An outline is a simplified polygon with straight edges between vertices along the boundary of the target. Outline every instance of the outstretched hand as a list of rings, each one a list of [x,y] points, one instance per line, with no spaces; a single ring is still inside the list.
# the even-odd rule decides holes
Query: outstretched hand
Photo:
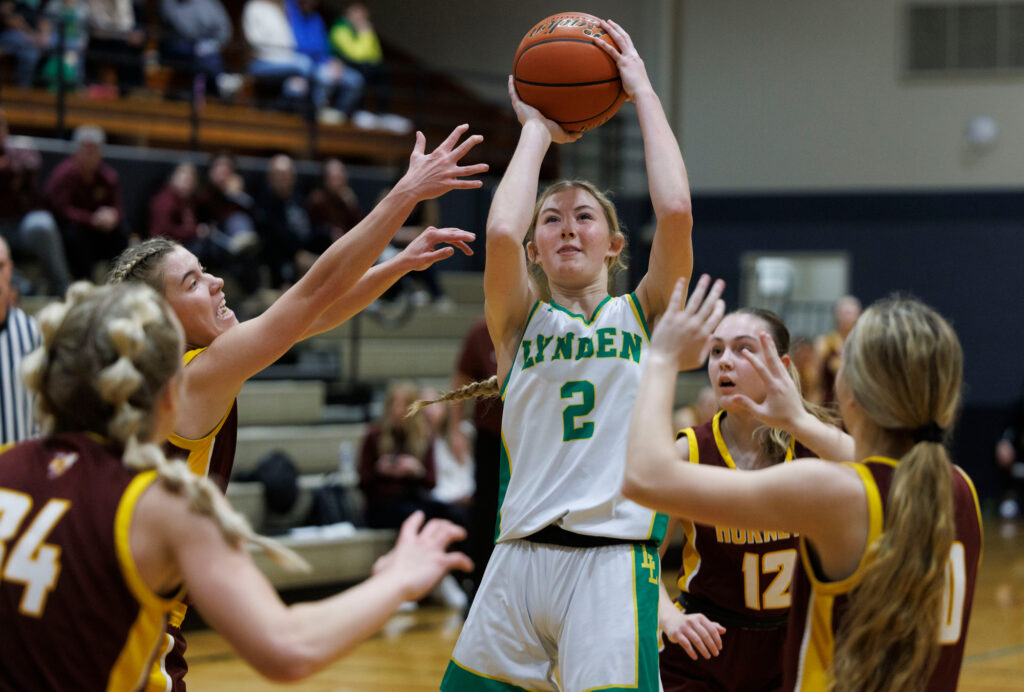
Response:
[[[474,254],[468,243],[476,239],[474,233],[455,228],[443,228],[429,227],[424,230],[396,256],[411,271],[422,271],[437,262],[452,256],[457,248],[469,257]],[[436,249],[435,246],[442,243],[447,244]]]
[[[459,138],[469,129],[468,124],[462,124],[455,128],[445,141],[429,154],[425,153],[426,139],[422,132],[418,131],[408,170],[396,187],[410,187],[414,192],[417,199],[421,201],[438,197],[452,189],[469,189],[482,187],[482,181],[464,179],[464,177],[486,172],[489,168],[487,164],[459,165],[459,161],[471,149],[483,140],[482,135],[472,135],[458,145]]]
[[[707,274],[701,276],[686,304],[682,307],[688,279],[680,278],[676,283],[667,308],[654,330],[651,340],[651,352],[671,359],[680,371],[696,369],[704,363],[710,350],[712,333],[724,315],[725,307],[721,297],[725,284],[720,278],[713,283]]]
[[[652,88],[644,63],[627,32],[615,22],[610,20],[601,20],[600,25],[613,39],[615,46],[610,45],[605,41],[595,38],[594,43],[608,54],[615,62],[619,72],[622,85],[631,101],[639,91],[645,88]]]
[[[765,386],[766,396],[763,402],[757,403],[744,394],[733,394],[721,397],[720,406],[728,412],[749,414],[769,427],[784,430],[790,430],[794,422],[805,413],[802,398],[796,383],[790,375],[786,364],[778,354],[774,341],[768,333],[762,332],[759,337],[763,359],[747,350],[740,352],[761,378]]]
[[[374,575],[389,572],[400,578],[403,585],[403,600],[419,600],[451,570],[471,571],[474,563],[462,552],[446,552],[450,544],[466,537],[465,529],[449,521],[441,519],[432,519],[424,525],[425,516],[422,511],[416,511],[403,522],[395,546],[375,562],[373,568]]]
[[[508,79],[508,85],[509,95],[516,115],[521,125],[525,125],[528,121],[533,120],[540,122],[550,133],[551,141],[558,143],[566,143],[575,142],[582,136],[582,132],[571,133],[567,132],[556,122],[546,117],[536,108],[527,104],[521,100],[515,87],[514,77],[510,75]]]

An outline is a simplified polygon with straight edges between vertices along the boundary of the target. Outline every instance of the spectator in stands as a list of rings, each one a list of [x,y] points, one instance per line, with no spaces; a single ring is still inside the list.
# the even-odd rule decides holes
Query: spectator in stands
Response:
[[[55,89],[59,78],[63,80],[66,89],[75,90],[83,85],[85,53],[88,43],[88,9],[83,0],[49,0],[45,8],[45,15],[50,26],[48,48],[51,54],[42,68],[42,77],[51,89]]]
[[[13,304],[11,281],[13,266],[9,248],[6,242],[0,237],[0,353],[3,357],[4,367],[0,368],[0,444],[19,442],[38,435],[34,399],[26,388],[21,375],[22,362],[40,343],[40,331],[35,319]]]
[[[296,172],[292,158],[280,153],[269,160],[267,172],[267,194],[261,198],[261,204],[257,210],[257,225],[263,244],[262,260],[270,269],[273,287],[286,287],[302,276],[312,263],[331,243],[331,237],[313,226],[305,205],[296,191]]]
[[[355,107],[362,95],[364,80],[360,72],[347,66],[331,55],[326,27],[317,9],[320,0],[285,0],[285,12],[295,38],[296,51],[310,60],[310,76],[314,86],[313,100],[322,122],[338,124],[351,117]]]
[[[40,263],[47,280],[47,290],[50,295],[63,295],[70,281],[63,243],[57,224],[52,214],[47,210],[39,190],[39,174],[41,166],[41,159],[36,149],[25,146],[13,146],[8,135],[7,121],[4,112],[0,109],[0,234],[15,253],[31,256]]]
[[[397,528],[409,515],[418,510],[423,511],[428,518],[447,518],[448,512],[445,506],[429,496],[436,482],[434,456],[428,424],[423,416],[406,417],[407,407],[419,398],[419,388],[408,380],[391,383],[386,396],[384,412],[380,419],[369,424],[364,437],[359,463],[360,488],[365,496],[367,526],[374,528]]]
[[[163,22],[160,40],[160,51],[163,61],[175,68],[187,70],[206,82],[215,84],[219,95],[225,98],[231,97],[241,87],[241,76],[225,73],[222,57],[223,46],[232,38],[232,26],[230,18],[220,0],[161,0],[160,7]]]
[[[475,487],[474,474],[474,460],[466,445],[460,446],[458,455],[455,447],[473,436],[473,425],[467,420],[455,420],[448,405],[435,401],[441,396],[436,388],[424,387],[420,393],[422,399],[437,402],[424,407],[420,414],[425,418],[430,435],[434,461],[436,482],[430,493],[431,498],[447,506],[450,518],[461,526],[468,526]],[[458,437],[452,434],[452,430],[458,430]]]
[[[449,312],[455,307],[453,301],[443,293],[440,283],[438,270],[429,266],[426,270],[411,273],[402,279],[405,284],[420,284],[420,288],[416,289],[412,295],[413,305],[420,306],[432,304],[442,311]],[[392,241],[392,253],[407,246],[428,227],[437,227],[440,223],[440,203],[435,199],[420,203],[414,209]],[[387,195],[391,188],[387,188],[381,192],[381,197]]]
[[[204,264],[208,264],[211,260],[209,249],[209,229],[206,224],[197,222],[195,210],[196,168],[192,163],[182,163],[175,167],[167,184],[151,199],[149,207],[149,237],[163,237],[176,241],[195,255]]]
[[[30,87],[33,82],[36,68],[48,41],[48,34],[45,24],[41,24],[37,4],[26,0],[3,0],[0,4],[0,52],[14,55],[16,59],[16,84],[20,87]]]
[[[333,158],[324,163],[322,185],[311,192],[307,201],[308,213],[315,232],[332,240],[336,240],[361,220],[363,216],[357,197],[349,184],[347,169],[339,159]]]
[[[471,599],[479,585],[494,546],[495,530],[498,508],[499,470],[500,466],[502,405],[499,398],[493,397],[473,400],[472,422],[475,433],[472,444],[461,426],[464,416],[465,401],[450,401],[449,438],[452,451],[458,458],[474,458],[474,481],[475,491],[468,527],[468,551],[475,564],[470,592]],[[497,374],[495,350],[484,318],[480,317],[465,334],[452,381],[452,391],[474,382],[486,381]]]
[[[384,60],[381,45],[370,18],[368,7],[363,2],[352,2],[347,5],[343,14],[330,29],[330,46],[346,65],[358,71],[364,78],[363,98],[356,104],[356,108],[364,108],[367,94],[372,91],[378,116],[363,110],[357,110],[353,122],[359,127],[380,127],[406,133],[412,126],[407,119],[389,113],[391,86],[391,74],[387,64]]]
[[[296,52],[296,41],[282,4],[282,0],[247,0],[243,9],[242,20],[243,33],[253,52],[253,57],[248,66],[249,73],[258,78],[280,79],[282,83],[282,96],[293,100],[306,97],[309,84],[307,77],[312,73],[312,63],[308,56]]]
[[[1024,501],[1024,388],[1007,421],[1007,425],[995,448],[995,456],[997,467],[998,490],[1000,497],[999,513],[1002,518],[1009,519],[1020,516],[1020,503]]]
[[[799,382],[804,399],[818,405],[823,405],[825,393],[822,386],[823,366],[821,358],[813,341],[805,336],[798,336],[793,339],[790,350],[791,361],[796,369],[799,376]]]
[[[117,88],[121,96],[144,85],[144,53],[146,38],[140,8],[136,8],[131,0],[85,0],[88,9],[89,41],[86,57],[86,72],[89,83],[102,84],[102,67],[111,66],[117,74]]]
[[[102,147],[105,142],[105,133],[99,127],[84,125],[76,129],[73,136],[76,151],[53,170],[45,187],[45,195],[61,227],[72,273],[75,278],[90,278],[95,264],[113,259],[127,246],[128,233],[123,223],[123,210],[119,179],[116,171],[102,160]]]
[[[821,377],[820,384],[823,395],[823,404],[827,406],[835,403],[835,380],[841,361],[842,347],[861,312],[861,304],[858,298],[851,295],[845,295],[838,298],[833,307],[835,329],[827,334],[818,337],[815,346],[821,361]]]

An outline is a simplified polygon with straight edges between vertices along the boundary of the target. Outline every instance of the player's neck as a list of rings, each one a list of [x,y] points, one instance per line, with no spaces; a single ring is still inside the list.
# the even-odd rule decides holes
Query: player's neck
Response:
[[[764,424],[752,417],[730,412],[721,419],[720,429],[724,441],[738,468],[752,468],[757,467],[761,452],[759,441],[754,432]]]
[[[582,315],[588,319],[592,317],[594,312],[603,301],[608,298],[609,294],[605,285],[594,284],[580,289],[568,289],[551,285],[552,300],[560,306],[571,312]]]

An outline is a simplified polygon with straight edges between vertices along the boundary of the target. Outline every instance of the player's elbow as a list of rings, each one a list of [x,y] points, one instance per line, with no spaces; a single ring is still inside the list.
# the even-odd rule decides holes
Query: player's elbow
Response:
[[[660,225],[666,225],[680,232],[688,232],[692,229],[693,221],[691,200],[687,197],[676,197],[660,204],[656,210],[656,216]]]
[[[492,245],[504,245],[508,244],[519,246],[522,241],[522,234],[517,231],[512,224],[502,221],[492,222],[486,226],[486,240],[489,250]]]
[[[671,463],[676,459],[659,458],[658,452],[638,448],[634,450],[630,450],[621,488],[622,495],[632,501],[652,508],[657,501],[660,475],[657,471],[660,464]]]
[[[317,653],[316,644],[300,636],[298,632],[291,632],[285,627],[270,633],[271,638],[264,650],[250,657],[249,662],[260,674],[272,681],[283,683],[299,681],[311,675],[321,668],[325,662]]]

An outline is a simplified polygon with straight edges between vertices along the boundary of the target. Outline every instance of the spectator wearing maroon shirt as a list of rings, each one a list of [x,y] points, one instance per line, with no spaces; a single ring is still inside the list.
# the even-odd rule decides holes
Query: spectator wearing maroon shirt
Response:
[[[346,168],[339,159],[333,158],[324,163],[322,185],[310,193],[307,200],[307,206],[310,220],[317,233],[334,241],[339,238],[364,217],[358,199],[350,186]]]
[[[75,278],[90,278],[95,263],[110,261],[127,247],[127,233],[123,224],[123,208],[118,174],[102,160],[102,146],[105,142],[104,131],[94,126],[83,125],[76,129],[73,138],[76,148],[74,153],[54,169],[45,187],[45,194],[62,230],[72,274]]]
[[[423,415],[406,418],[407,407],[418,398],[419,389],[412,382],[396,382],[388,389],[382,418],[368,426],[363,442],[359,464],[360,488],[365,496],[367,525],[373,528],[397,528],[407,516],[418,510],[424,511],[428,518],[448,516],[446,506],[430,498],[429,491],[434,487],[436,479],[431,436]]]
[[[48,295],[63,295],[70,281],[61,235],[53,215],[47,210],[40,194],[39,177],[41,158],[36,150],[27,146],[16,146],[9,140],[6,115],[0,109],[0,234],[6,241],[15,255],[32,257],[40,263],[47,280]]]

